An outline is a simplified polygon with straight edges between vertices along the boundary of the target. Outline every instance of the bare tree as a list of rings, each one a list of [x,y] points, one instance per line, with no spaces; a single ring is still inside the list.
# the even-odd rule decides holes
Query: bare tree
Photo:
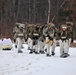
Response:
[[[47,22],[48,24],[50,20],[50,9],[51,5],[50,4],[50,0],[48,0],[49,7],[48,11],[48,15]]]
[[[53,22],[55,18],[58,14],[60,8],[62,8],[65,3],[66,0],[64,0],[61,4],[57,9],[57,11],[55,15],[53,16],[52,21]],[[59,0],[57,1],[60,2]]]

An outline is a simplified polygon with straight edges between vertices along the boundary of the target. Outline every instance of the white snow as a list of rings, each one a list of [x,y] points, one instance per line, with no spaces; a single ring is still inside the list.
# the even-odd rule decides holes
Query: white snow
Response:
[[[76,75],[76,48],[70,48],[69,51],[70,56],[67,58],[60,58],[59,47],[56,47],[56,52],[55,50],[56,55],[54,56],[48,57],[47,58],[45,54],[29,54],[29,50],[27,50],[27,48],[28,46],[24,44],[23,47],[24,45],[23,53],[17,53],[17,49],[14,48],[14,46],[13,44],[13,49],[10,51],[6,51],[0,50],[0,75]]]

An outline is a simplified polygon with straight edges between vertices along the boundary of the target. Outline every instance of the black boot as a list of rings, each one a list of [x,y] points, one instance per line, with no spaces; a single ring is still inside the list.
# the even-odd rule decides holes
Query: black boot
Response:
[[[33,49],[34,54],[35,53],[35,49]]]
[[[34,52],[30,51],[29,54],[32,54]]]
[[[40,51],[41,54],[45,54],[45,52],[44,51]]]
[[[50,54],[46,54],[46,56],[50,57],[51,55]]]
[[[18,53],[23,53],[23,51],[22,50],[18,50]]]
[[[38,54],[40,53],[36,51],[33,53]]]
[[[15,45],[15,48],[17,48],[17,45]]]
[[[31,55],[34,51],[34,49],[30,49],[29,55],[30,53]]]
[[[47,49],[45,49],[45,52],[47,52]]]
[[[55,53],[53,51],[51,55],[53,55],[54,57]]]

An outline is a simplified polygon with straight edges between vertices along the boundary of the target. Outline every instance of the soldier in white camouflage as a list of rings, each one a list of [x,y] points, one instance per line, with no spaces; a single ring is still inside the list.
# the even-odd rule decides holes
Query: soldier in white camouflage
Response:
[[[38,40],[38,43],[39,51],[41,54],[45,54],[44,45],[45,47],[45,39],[43,34],[43,30],[44,26],[40,25],[42,26],[39,26],[39,30],[40,36]]]
[[[13,33],[14,37],[13,37],[15,45],[15,48],[17,48],[16,39],[18,36],[18,34],[16,32],[19,27],[19,25],[20,24],[16,23],[14,28],[13,29]]]
[[[52,29],[54,30],[53,40],[53,44],[51,50],[51,55],[53,55],[54,57],[55,54],[56,42],[57,30],[57,29],[53,23],[51,22],[50,24]]]
[[[28,50],[30,50],[29,54],[30,53],[31,55],[34,51],[34,49],[33,42],[34,42],[33,39],[33,34],[35,27],[35,25],[34,24],[30,24],[26,27],[29,29],[27,29],[28,41],[27,40],[28,44]]]
[[[55,30],[53,29],[53,26],[52,23],[49,23],[48,26],[43,30],[43,33],[45,35],[46,38],[46,41],[45,42],[46,42],[47,54],[46,54],[47,56],[51,56],[51,54],[54,55],[54,54],[52,54],[54,52],[54,50],[52,50],[52,46],[54,42],[53,41],[54,40]],[[50,50],[52,50],[52,53],[51,52]],[[50,49],[51,48],[51,49]]]
[[[24,29],[25,25],[24,24],[20,24],[18,29],[16,31],[17,35],[17,39],[16,40],[18,53],[23,53],[23,51],[21,49],[24,42],[26,38],[24,38],[25,34],[24,36]]]
[[[60,57],[63,58],[68,57],[69,56],[68,51],[69,53],[69,42],[67,29],[67,25],[63,24],[64,25],[61,25],[60,29],[61,27],[60,32],[60,42],[59,40],[60,46]]]
[[[46,40],[48,27],[45,23],[45,25],[43,27],[42,33],[43,39]],[[47,50],[47,46],[45,41],[44,42],[44,47],[45,53]]]
[[[71,17],[72,16],[68,16],[67,18],[66,16],[66,24],[68,27],[68,29],[71,33],[69,36],[72,44],[75,38],[75,26]]]
[[[28,47],[30,51],[29,53],[32,54],[33,53],[38,54],[42,51],[39,50],[41,50],[43,51],[44,50],[40,48],[43,48],[39,45],[41,45],[41,41],[40,37],[41,35],[39,34],[41,34],[40,30],[41,32],[40,27],[39,25],[30,24],[29,26],[28,24]]]
[[[48,24],[43,30],[43,34],[46,38],[47,36],[47,30],[49,35],[50,34],[49,31],[50,33],[51,31],[53,36],[51,41],[53,42],[51,46],[51,52],[50,50],[51,53],[50,54],[54,56],[55,54],[56,42],[56,29],[55,25],[51,22],[49,23]],[[47,44],[45,44],[45,51],[47,51]],[[50,29],[48,31],[48,26]],[[52,32],[52,31],[53,31],[54,32]]]
[[[72,44],[75,36],[75,30],[73,22],[67,21],[66,23],[68,32],[69,44],[69,46],[71,42]]]
[[[32,35],[33,45],[35,52],[34,50],[35,54],[39,54],[39,48],[38,50],[39,43],[38,45],[40,36],[39,26],[36,25],[34,29]]]

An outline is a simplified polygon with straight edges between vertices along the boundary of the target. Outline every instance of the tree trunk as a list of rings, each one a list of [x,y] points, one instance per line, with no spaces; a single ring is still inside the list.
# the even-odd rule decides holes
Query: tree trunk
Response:
[[[50,0],[48,0],[49,7],[48,12],[48,14],[47,23],[51,22],[50,21]]]
[[[13,8],[14,20],[15,18],[15,0],[13,0]]]
[[[30,0],[29,1],[29,23],[31,19],[31,11],[30,4]]]
[[[1,12],[1,25],[2,23],[2,0],[1,1],[1,10],[0,8]]]
[[[57,11],[55,15],[53,16],[52,21],[53,22],[55,18],[58,14],[60,8],[62,8],[65,3],[66,0],[64,0],[60,6],[60,7],[57,8]],[[58,1],[59,3],[59,0]]]
[[[18,7],[17,11],[16,22],[17,20],[19,15],[20,7],[20,0],[18,0]]]
[[[36,21],[36,0],[34,0],[33,9],[34,20],[34,24]]]

